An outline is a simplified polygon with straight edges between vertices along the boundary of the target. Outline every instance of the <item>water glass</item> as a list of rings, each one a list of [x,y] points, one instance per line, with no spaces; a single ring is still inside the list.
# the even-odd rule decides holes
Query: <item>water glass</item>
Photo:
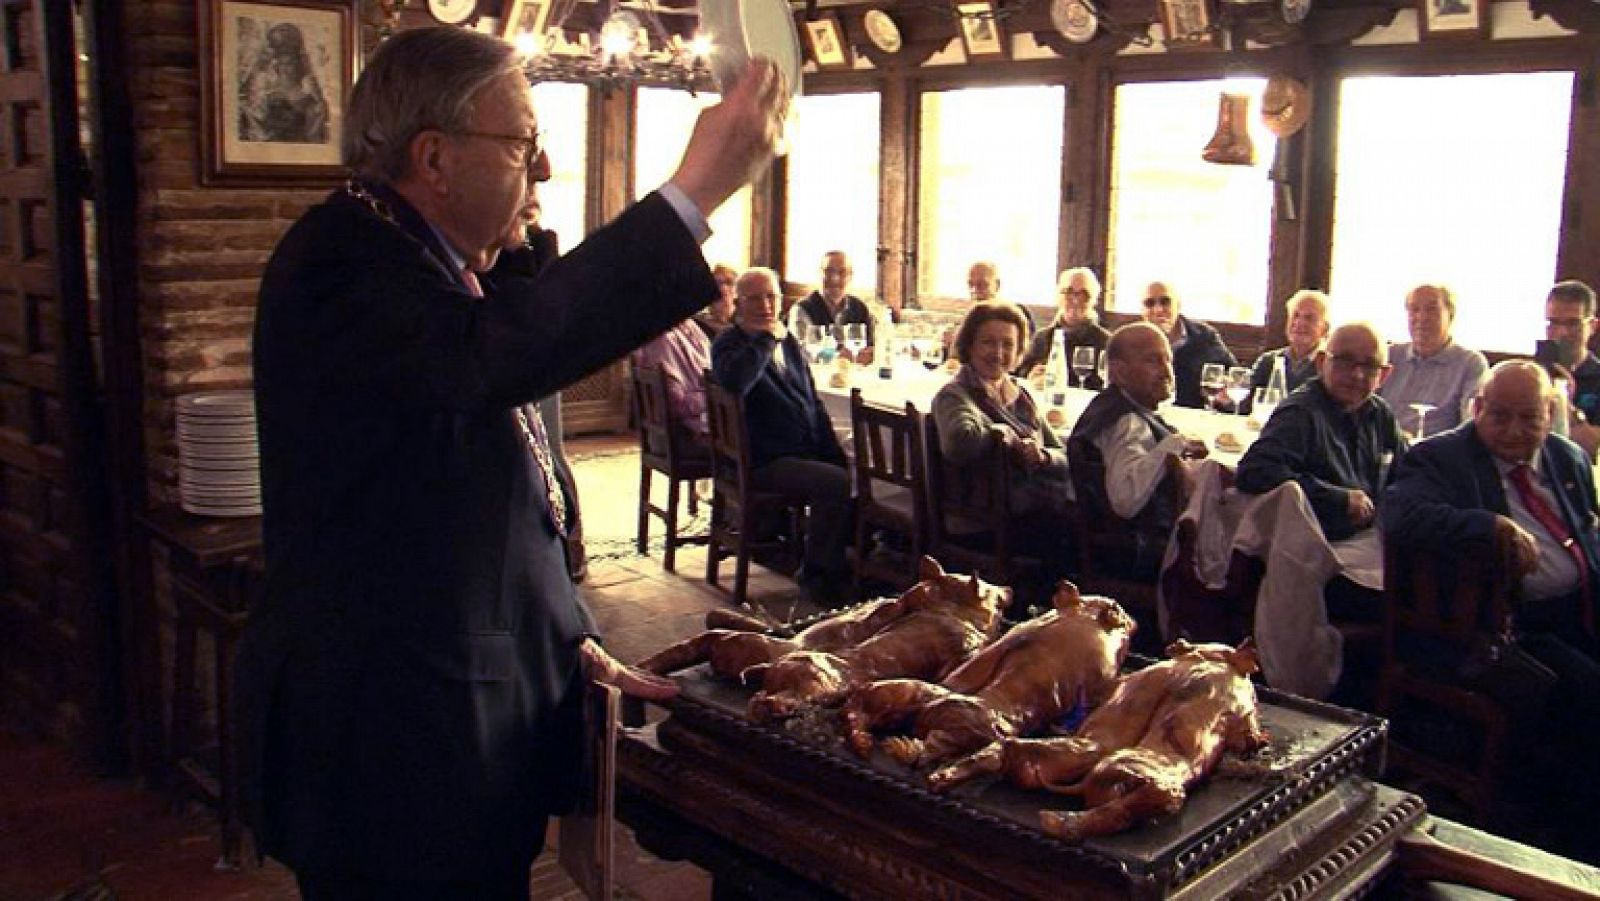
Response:
[[[1202,392],[1209,406],[1213,406],[1216,398],[1226,388],[1226,368],[1223,364],[1211,363],[1203,364],[1200,379],[1200,384]]]

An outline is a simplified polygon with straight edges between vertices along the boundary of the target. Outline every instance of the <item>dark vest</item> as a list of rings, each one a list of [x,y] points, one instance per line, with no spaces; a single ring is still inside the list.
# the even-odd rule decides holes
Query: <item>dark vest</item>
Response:
[[[1138,416],[1149,429],[1154,440],[1160,441],[1175,431],[1155,414],[1136,405],[1119,389],[1109,387],[1094,398],[1074,425],[1068,441],[1069,464],[1076,490],[1078,503],[1084,506],[1092,521],[1120,522],[1111,507],[1105,486],[1106,466],[1100,450],[1094,442],[1098,435],[1129,413]],[[1149,544],[1152,549],[1163,548],[1178,513],[1172,504],[1168,473],[1150,500],[1126,525],[1139,538],[1141,545]]]
[[[811,323],[815,325],[858,324],[866,324],[867,340],[869,346],[876,346],[871,312],[863,301],[848,294],[836,317],[820,293],[814,291],[806,298],[798,302],[798,306],[804,309]]]

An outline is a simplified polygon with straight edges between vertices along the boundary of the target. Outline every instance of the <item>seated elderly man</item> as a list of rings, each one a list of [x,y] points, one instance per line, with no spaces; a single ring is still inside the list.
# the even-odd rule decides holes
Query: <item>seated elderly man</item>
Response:
[[[1199,408],[1206,404],[1200,383],[1203,367],[1210,362],[1229,367],[1237,366],[1237,360],[1226,346],[1217,330],[1203,322],[1181,315],[1179,298],[1162,282],[1152,282],[1147,287],[1143,301],[1143,319],[1161,329],[1170,343],[1176,405]]]
[[[1600,564],[1600,511],[1589,460],[1575,444],[1550,432],[1552,407],[1559,402],[1544,368],[1527,360],[1509,360],[1494,366],[1471,405],[1472,421],[1417,445],[1398,466],[1381,514],[1385,541],[1449,556],[1483,552],[1499,535],[1511,538],[1521,576],[1521,596],[1513,613],[1520,644],[1555,673],[1560,680],[1548,710],[1523,710],[1532,723],[1549,724],[1548,736],[1571,745],[1572,753],[1561,756],[1589,777],[1559,780],[1563,786],[1586,781],[1592,803],[1600,753],[1600,645],[1596,644],[1593,611],[1594,577]],[[1461,653],[1419,645],[1416,652],[1446,666],[1459,665]]]
[[[1391,373],[1378,391],[1413,436],[1419,437],[1453,428],[1460,423],[1466,406],[1487,368],[1483,354],[1456,344],[1451,335],[1455,311],[1454,300],[1447,286],[1426,284],[1415,287],[1407,296],[1405,304],[1411,342],[1395,345],[1391,351]],[[1420,403],[1434,409],[1412,407]]]
[[[1587,348],[1596,323],[1596,293],[1585,283],[1574,279],[1557,283],[1549,291],[1545,306],[1547,340],[1554,343],[1555,361],[1570,377],[1571,397],[1566,399],[1567,427],[1565,435],[1581,446],[1592,459],[1600,449],[1600,360]]]
[[[967,282],[970,300],[974,304],[990,302],[999,300],[1000,280],[997,263],[986,260],[982,260],[972,264],[969,270]],[[1017,304],[1018,308],[1027,322],[1031,333],[1036,326],[1031,312],[1025,305]]]
[[[821,288],[795,304],[789,314],[789,328],[803,338],[807,326],[865,325],[867,346],[857,355],[855,362],[862,365],[871,364],[876,343],[876,316],[871,306],[861,299],[847,292],[854,271],[845,252],[836,250],[824,253]],[[841,344],[839,353],[848,354]]]
[[[705,400],[704,371],[711,366],[711,343],[695,318],[691,317],[676,325],[649,343],[635,351],[631,358],[634,369],[655,368],[662,374],[667,394],[669,426],[680,439],[680,446],[690,449],[697,456],[709,455],[709,442]]]
[[[981,302],[968,312],[955,339],[955,352],[961,367],[954,379],[937,392],[931,408],[938,429],[941,452],[948,462],[961,467],[980,460],[993,431],[1001,433],[1007,458],[1013,468],[1011,508],[1017,514],[1064,513],[1070,498],[1066,452],[1025,384],[1010,374],[1027,334],[1026,320],[1017,305],[1006,302]]]
[[[1148,323],[1130,323],[1113,332],[1107,347],[1109,387],[1095,396],[1075,424],[1068,442],[1069,460],[1080,503],[1091,518],[1101,521],[1110,515],[1126,521],[1135,545],[1132,559],[1120,563],[1131,575],[1154,576],[1177,515],[1169,480],[1174,476],[1167,459],[1202,458],[1208,453],[1204,442],[1183,436],[1157,414],[1157,405],[1171,397],[1173,386],[1172,352],[1163,331]]]
[[[1324,292],[1306,289],[1298,291],[1286,302],[1288,317],[1286,332],[1288,343],[1285,347],[1265,351],[1257,358],[1252,371],[1252,396],[1243,402],[1243,412],[1251,412],[1254,389],[1267,387],[1274,369],[1283,361],[1286,377],[1286,396],[1317,374],[1316,354],[1329,333],[1328,298]]]
[[[737,280],[735,326],[723,332],[712,344],[712,370],[717,383],[741,398],[748,427],[754,478],[759,486],[785,494],[810,506],[804,564],[798,579],[803,589],[820,602],[841,600],[849,578],[844,551],[853,527],[846,460],[824,405],[816,393],[806,357],[796,338],[777,320],[778,275],[765,267],[746,270]]]
[[[1326,349],[1318,354],[1318,374],[1282,403],[1238,465],[1236,485],[1245,494],[1263,494],[1286,482],[1295,481],[1301,486],[1328,541],[1340,541],[1374,524],[1387,461],[1401,458],[1407,447],[1390,407],[1373,391],[1387,367],[1384,345],[1372,325],[1354,322],[1333,330]]]
[[[1076,373],[1069,368],[1074,347],[1089,346],[1099,351],[1104,349],[1110,334],[1099,325],[1097,309],[1101,286],[1093,271],[1085,267],[1075,267],[1062,271],[1058,281],[1059,312],[1056,321],[1036,334],[1017,369],[1017,374],[1032,378],[1040,374],[1047,362],[1057,334],[1062,334],[1067,355],[1068,376],[1074,386],[1079,386]],[[1090,387],[1101,388],[1096,376],[1090,375]]]

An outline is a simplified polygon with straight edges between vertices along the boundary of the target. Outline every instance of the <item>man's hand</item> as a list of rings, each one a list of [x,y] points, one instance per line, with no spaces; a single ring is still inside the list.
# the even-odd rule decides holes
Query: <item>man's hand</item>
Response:
[[[854,364],[861,366],[866,366],[871,364],[874,360],[874,355],[873,348],[869,346],[862,349],[854,358]]]
[[[787,110],[789,91],[785,78],[773,61],[761,57],[751,61],[720,103],[700,112],[681,163],[671,179],[708,218],[724,201],[756,176],[771,161]]]
[[[1363,491],[1359,489],[1350,489],[1347,496],[1347,510],[1349,518],[1354,526],[1358,529],[1367,527],[1373,522],[1375,515],[1375,505],[1369,496]]]
[[[1179,455],[1181,459],[1206,459],[1209,455],[1209,448],[1205,441],[1199,439],[1185,438],[1184,443]]]
[[[1539,553],[1537,541],[1531,533],[1506,516],[1497,516],[1495,523],[1497,542],[1509,541],[1512,552],[1514,565],[1518,575],[1525,576],[1536,570]]]
[[[671,680],[621,663],[613,658],[592,639],[586,639],[579,650],[585,675],[592,680],[615,686],[626,695],[650,701],[664,701],[675,697],[679,690],[677,684]]]

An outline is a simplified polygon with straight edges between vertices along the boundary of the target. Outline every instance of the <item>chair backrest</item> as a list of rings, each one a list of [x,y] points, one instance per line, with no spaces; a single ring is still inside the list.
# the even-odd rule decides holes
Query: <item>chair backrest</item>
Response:
[[[1468,645],[1475,636],[1498,632],[1515,603],[1520,584],[1515,563],[1514,547],[1510,536],[1497,532],[1493,546],[1454,548],[1445,554],[1401,546],[1397,541],[1384,541],[1385,645],[1392,654],[1396,637],[1405,634],[1442,639],[1459,646]]]
[[[675,455],[674,440],[670,422],[668,401],[664,376],[657,367],[639,367],[634,369],[634,391],[640,435],[641,454],[649,461],[669,467]]]
[[[1071,467],[1069,473],[1077,500],[1073,508],[1074,539],[1079,558],[1079,569],[1086,574],[1096,573],[1095,557],[1098,551],[1136,546],[1138,539],[1131,521],[1120,517],[1111,508],[1099,509],[1089,499],[1105,494],[1083,483],[1089,476],[1077,467]],[[1168,493],[1165,503],[1178,517],[1185,508],[1191,487],[1189,470],[1180,458],[1170,454],[1163,460],[1166,477],[1155,491]]]
[[[957,517],[982,526],[994,535],[997,555],[1003,555],[1009,544],[1009,528],[1012,517],[1009,500],[1010,465],[1004,457],[1000,431],[991,432],[982,453],[967,465],[957,466],[943,458],[936,421],[931,417],[924,417],[924,441],[927,464],[927,506],[931,538],[938,544],[951,537],[950,524],[952,518]]]
[[[714,483],[716,490],[726,493],[738,502],[749,494],[751,469],[748,428],[741,399],[715,382],[708,370],[705,380],[708,425]]]
[[[911,490],[922,482],[925,462],[922,456],[922,416],[910,402],[906,403],[903,410],[866,402],[859,389],[853,389],[851,399],[851,414],[855,485],[858,496],[872,500],[874,481]]]

